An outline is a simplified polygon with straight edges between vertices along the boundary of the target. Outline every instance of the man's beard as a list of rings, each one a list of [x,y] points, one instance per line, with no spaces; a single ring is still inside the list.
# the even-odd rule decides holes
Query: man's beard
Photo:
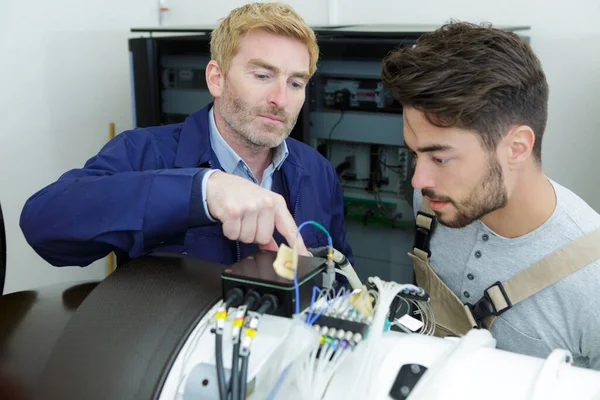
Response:
[[[297,116],[293,117],[287,114],[285,110],[277,107],[250,107],[238,96],[228,89],[228,85],[225,83],[223,95],[220,97],[219,108],[220,114],[228,125],[244,140],[248,143],[254,146],[264,148],[274,148],[280,145],[290,134],[297,120]],[[283,124],[256,123],[259,119],[258,115],[267,115],[275,117],[283,121]]]
[[[505,206],[508,201],[508,195],[504,186],[503,172],[501,166],[493,154],[490,154],[486,172],[480,183],[476,185],[474,190],[463,200],[457,201],[448,197],[438,196],[432,191],[427,189],[422,189],[422,194],[432,200],[443,201],[448,201],[456,208],[456,215],[450,220],[443,219],[442,214],[436,214],[437,219],[441,224],[451,228],[462,228],[492,212]]]

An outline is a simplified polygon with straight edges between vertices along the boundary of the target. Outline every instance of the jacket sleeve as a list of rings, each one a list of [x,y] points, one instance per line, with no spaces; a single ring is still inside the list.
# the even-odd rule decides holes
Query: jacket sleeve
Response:
[[[83,168],[68,171],[55,182],[37,192],[27,200],[21,214],[20,225],[27,241],[40,256],[54,266],[85,266],[113,251],[121,251],[133,258],[148,252],[152,246],[165,240],[180,237],[182,242],[190,220],[190,204],[193,191],[197,192],[203,175],[210,170],[196,168],[166,169],[155,148],[155,144],[150,135],[143,130],[122,133],[106,144],[101,151],[87,162]],[[205,214],[204,219],[195,217],[196,224],[211,223]]]
[[[354,258],[352,250],[346,239],[346,228],[344,222],[344,201],[341,186],[336,174],[332,167],[331,172],[333,176],[332,201],[331,210],[332,208],[331,229],[330,235],[332,236],[333,247],[343,253],[354,267]]]

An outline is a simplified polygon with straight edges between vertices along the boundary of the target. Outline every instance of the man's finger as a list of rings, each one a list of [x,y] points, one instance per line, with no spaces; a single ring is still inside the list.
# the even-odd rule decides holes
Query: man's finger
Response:
[[[275,215],[275,226],[278,232],[280,232],[290,247],[293,247],[296,240],[297,227],[291,214],[288,212],[287,207],[277,207]],[[297,245],[298,255],[309,256],[309,253],[302,239],[301,235],[298,235]]]
[[[260,250],[271,251],[277,252],[279,249],[279,248],[276,242],[273,238],[270,239],[272,240],[268,243],[264,245],[259,245]]]
[[[272,209],[264,209],[259,212],[257,219],[257,224],[255,240],[258,244],[264,243],[268,243],[269,241],[273,240],[274,220],[275,217]]]
[[[310,254],[307,249],[304,243],[301,235],[298,235],[297,244],[298,250],[298,254],[304,256],[310,256]]]

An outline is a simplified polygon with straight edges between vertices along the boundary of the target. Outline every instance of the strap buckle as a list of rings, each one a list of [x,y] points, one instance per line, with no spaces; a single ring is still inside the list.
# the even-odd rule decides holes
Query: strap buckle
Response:
[[[435,217],[427,213],[421,211],[417,211],[417,216],[422,215],[430,219],[431,219],[431,224],[429,229],[416,225],[416,227],[413,248],[417,248],[427,253],[428,257],[432,256],[431,255],[430,244],[430,239],[436,225],[436,221]]]
[[[466,303],[470,310],[473,317],[477,324],[477,327],[481,328],[481,323],[483,319],[491,315],[498,316],[508,310],[513,306],[501,282],[498,281],[489,287],[484,292],[484,296],[477,302],[474,305],[470,303]],[[489,294],[489,291],[497,287],[504,299],[506,306],[497,310]]]

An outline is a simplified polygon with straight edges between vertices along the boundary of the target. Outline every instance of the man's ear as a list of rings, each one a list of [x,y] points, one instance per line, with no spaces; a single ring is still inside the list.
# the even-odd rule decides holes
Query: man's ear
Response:
[[[208,64],[206,70],[206,78],[208,89],[214,99],[220,97],[223,91],[224,81],[224,75],[219,65],[215,60],[211,60]]]
[[[524,125],[515,126],[506,136],[508,153],[508,162],[510,167],[516,169],[520,167],[523,163],[531,158],[535,141],[535,134],[531,127]]]

